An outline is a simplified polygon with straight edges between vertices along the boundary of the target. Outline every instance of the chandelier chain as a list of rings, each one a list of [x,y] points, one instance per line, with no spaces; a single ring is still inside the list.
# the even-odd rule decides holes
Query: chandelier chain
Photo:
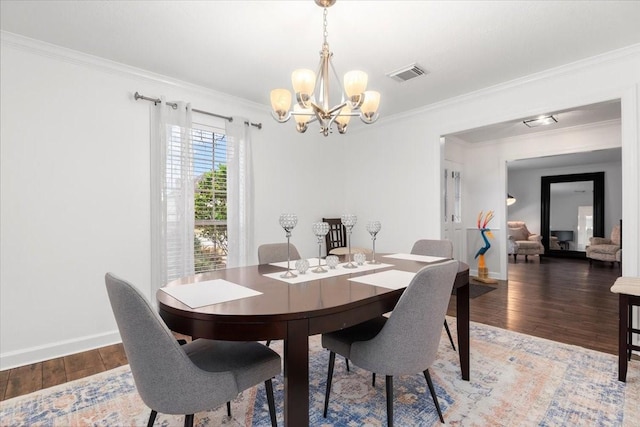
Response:
[[[328,31],[327,28],[328,23],[327,19],[328,13],[328,9],[326,6],[324,9],[324,14],[323,27],[324,31],[323,34],[324,40],[324,44],[327,44]]]

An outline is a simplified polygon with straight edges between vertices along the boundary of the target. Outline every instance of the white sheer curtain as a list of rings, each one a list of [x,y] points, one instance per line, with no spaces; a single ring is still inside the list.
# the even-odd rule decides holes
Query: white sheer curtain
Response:
[[[251,126],[245,123],[247,119],[235,116],[233,122],[228,122],[226,127],[227,143],[227,218],[228,248],[227,267],[246,266],[250,257],[250,252],[254,250],[254,194],[251,140]]]
[[[176,278],[194,274],[194,183],[193,178],[191,132],[192,120],[191,104],[178,102],[176,108],[166,105],[164,97],[160,97],[161,101],[150,106],[151,126],[150,132],[151,170],[151,300],[155,302],[155,291],[169,281]]]

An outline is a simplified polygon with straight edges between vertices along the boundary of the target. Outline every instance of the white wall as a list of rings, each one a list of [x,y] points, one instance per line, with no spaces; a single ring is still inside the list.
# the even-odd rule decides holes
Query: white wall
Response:
[[[640,162],[639,137],[640,45],[631,47],[514,81],[427,107],[402,117],[390,117],[358,134],[358,141],[348,146],[349,158],[368,160],[361,162],[352,162],[348,198],[363,212],[381,212],[388,224],[379,236],[378,245],[385,250],[405,250],[415,238],[427,237],[438,238],[441,232],[441,197],[440,182],[440,136],[515,119],[621,98],[622,114],[619,139],[597,138],[564,138],[562,144],[532,144],[523,139],[513,144],[497,141],[487,144],[470,144],[465,147],[463,163],[463,215],[466,226],[473,229],[479,210],[496,209],[492,227],[503,229],[506,224],[506,163],[513,160],[615,147],[622,147],[622,216],[625,222],[623,241],[623,274],[636,276],[640,262],[639,244],[640,240],[640,179],[637,166]],[[507,257],[501,256],[497,265],[489,265],[493,277],[506,279]],[[365,197],[360,191],[370,180],[372,175],[382,175],[374,178],[374,197]],[[506,255],[506,233],[500,232],[498,245]],[[446,150],[453,160],[460,162],[459,149]],[[372,153],[377,153],[376,161],[371,162]]]
[[[371,241],[362,224],[373,218],[383,222],[376,248],[381,251],[407,251],[418,237],[440,237],[442,135],[539,113],[620,98],[622,102],[623,216],[625,220],[623,273],[638,275],[640,230],[640,181],[636,165],[640,164],[638,129],[640,66],[640,48],[629,49],[441,103],[401,117],[384,117],[372,126],[355,125],[348,135],[324,138],[313,132],[299,136],[291,124],[276,124],[263,107],[171,79],[2,33],[0,56],[1,185],[0,230],[0,370],[116,342],[118,337],[104,287],[103,274],[109,270],[129,279],[149,294],[150,261],[149,240],[149,122],[147,101],[133,101],[133,92],[191,102],[195,108],[230,115],[243,115],[265,127],[253,133],[256,194],[256,244],[284,240],[276,218],[283,211],[295,211],[300,218],[292,240],[306,256],[316,254],[315,240],[310,230],[311,223],[326,215],[334,216],[349,211],[359,216],[352,242],[363,246]],[[463,208],[467,224],[473,227],[478,210],[503,205],[506,188],[506,161],[543,154],[535,149],[496,152],[483,147],[465,159],[479,164],[487,175],[468,181]],[[506,222],[506,207],[496,210],[495,225]],[[506,259],[500,271],[506,271]]]
[[[1,59],[1,177],[0,370],[120,341],[104,288],[104,274],[109,270],[135,283],[150,297],[150,231],[149,102],[133,100],[135,91],[154,98],[163,94],[170,100],[186,100],[195,108],[231,116],[240,115],[264,124],[262,130],[253,130],[255,180],[256,244],[284,240],[284,232],[278,224],[278,214],[287,211],[298,213],[299,223],[291,238],[304,256],[315,256],[317,248],[310,224],[326,214],[341,213],[344,204],[341,156],[333,154],[345,142],[311,133],[301,135],[294,131],[294,123],[277,124],[265,109],[219,93],[77,53],[2,33]]]

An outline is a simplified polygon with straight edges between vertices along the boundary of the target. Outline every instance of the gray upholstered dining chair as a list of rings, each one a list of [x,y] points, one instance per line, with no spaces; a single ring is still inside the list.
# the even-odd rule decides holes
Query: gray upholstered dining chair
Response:
[[[440,257],[449,258],[453,258],[453,243],[449,240],[421,239],[415,242],[411,250],[411,254]],[[444,323],[444,327],[454,351],[457,351],[447,322],[445,317]]]
[[[293,244],[289,243],[289,254],[287,251],[287,243],[271,243],[267,244],[263,244],[258,247],[258,264],[266,264],[287,261],[288,256],[290,260],[297,260],[301,258],[297,249]],[[272,340],[267,340],[265,345],[269,346]]]
[[[213,409],[237,397],[240,392],[256,385],[261,382],[265,384],[272,427],[276,425],[274,398],[271,378],[281,373],[281,358],[276,352],[261,344],[254,342],[236,342],[198,339],[181,346],[163,321],[144,296],[130,283],[107,272],[105,279],[108,294],[137,390],[144,402],[152,411],[147,425],[152,427],[158,412],[169,414],[186,414],[184,426],[192,426],[195,413]]]
[[[369,371],[384,374],[386,378],[387,421],[389,426],[393,426],[393,376],[423,373],[440,419],[444,423],[443,417],[428,369],[436,358],[444,319],[450,295],[458,269],[458,261],[452,260],[425,266],[415,276],[404,292],[388,318],[383,315],[352,327],[322,335],[322,345],[330,351],[329,363],[323,416],[327,417],[327,413],[336,353],[348,358],[356,365]]]
[[[278,262],[287,261],[287,243],[271,243],[258,246],[258,260],[259,264],[266,264]],[[291,260],[296,260],[301,259],[300,255],[297,249],[293,244],[289,244],[289,255]]]

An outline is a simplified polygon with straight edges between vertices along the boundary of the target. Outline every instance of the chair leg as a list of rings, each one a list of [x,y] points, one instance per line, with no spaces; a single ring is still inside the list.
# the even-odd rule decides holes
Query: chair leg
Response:
[[[335,352],[331,351],[330,352],[328,371],[326,385],[325,398],[323,416],[325,418],[327,417],[328,405],[329,399],[333,373],[335,361]]]
[[[375,389],[376,376],[375,372],[373,373],[372,374],[372,387],[374,387]]]
[[[346,366],[346,368],[347,372],[351,372],[350,371],[349,359],[345,358]]]
[[[442,414],[436,394],[428,369],[424,371],[424,375],[426,380],[433,400],[439,416],[441,423],[445,422]]]
[[[528,262],[528,255],[525,255],[525,262]]]
[[[267,340],[266,342],[266,346],[269,347],[271,342],[271,340]]]
[[[231,403],[229,401],[226,403],[227,409],[227,414],[230,418],[232,416],[231,413]]]
[[[513,255],[514,259],[514,263],[517,263],[517,254],[514,253]]]
[[[185,416],[185,418],[184,427],[193,427],[194,415],[195,414],[189,414]]]
[[[152,409],[147,425],[147,427],[152,427],[155,421],[157,415],[157,411],[153,410]]]
[[[444,327],[446,331],[453,349],[455,351],[457,351],[451,334],[451,333],[447,322],[445,318],[444,323]]]
[[[388,427],[393,427],[393,376],[389,375],[386,375],[386,394],[387,416],[387,421]]]
[[[632,332],[633,326],[632,328],[633,322],[633,308],[632,304],[628,304],[627,309],[628,319],[627,323],[628,327],[627,333],[628,332],[627,342],[628,344],[632,344],[633,340],[633,330]],[[631,362],[632,351],[631,346],[627,344],[627,360]]]
[[[272,427],[277,427],[277,426],[274,395],[272,381],[271,379],[265,381],[265,387],[266,391],[270,417]]]

